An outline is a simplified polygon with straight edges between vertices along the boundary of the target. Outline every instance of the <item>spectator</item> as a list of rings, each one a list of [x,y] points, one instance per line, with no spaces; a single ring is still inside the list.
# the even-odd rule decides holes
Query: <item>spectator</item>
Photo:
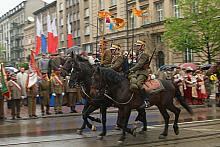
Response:
[[[27,97],[27,92],[26,91],[27,87],[28,75],[29,74],[25,73],[25,68],[24,67],[20,67],[20,71],[17,75],[17,82],[21,87],[21,93],[22,91],[21,96],[22,99],[26,99]]]

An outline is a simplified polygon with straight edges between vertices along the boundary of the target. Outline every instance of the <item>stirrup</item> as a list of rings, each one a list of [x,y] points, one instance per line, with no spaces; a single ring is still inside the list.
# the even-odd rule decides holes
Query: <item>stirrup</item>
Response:
[[[144,101],[146,109],[147,108],[149,108],[151,106],[149,102],[150,101]]]

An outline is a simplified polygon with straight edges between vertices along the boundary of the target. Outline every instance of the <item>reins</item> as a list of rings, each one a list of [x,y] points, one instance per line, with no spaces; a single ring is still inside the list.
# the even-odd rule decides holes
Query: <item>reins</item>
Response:
[[[111,100],[115,103],[119,105],[128,105],[126,104],[130,103],[130,102],[133,98],[134,94],[133,92],[130,98],[127,102],[122,103],[118,102],[111,97],[105,93],[104,92],[104,96]]]

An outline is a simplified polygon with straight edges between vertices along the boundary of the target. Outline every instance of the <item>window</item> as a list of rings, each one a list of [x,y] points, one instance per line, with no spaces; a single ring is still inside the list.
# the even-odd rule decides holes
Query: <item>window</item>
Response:
[[[85,15],[84,13],[85,17],[89,17],[89,8],[86,8],[84,11]]]
[[[161,51],[159,51],[158,54],[157,62],[158,68],[164,65],[165,63],[165,56],[163,52]]]
[[[64,10],[63,9],[63,3],[60,3],[59,8],[60,11]]]
[[[63,18],[60,18],[60,26],[63,26]]]
[[[105,9],[104,2],[104,0],[99,0],[99,8],[100,10]]]
[[[172,1],[173,15],[178,18],[180,17],[179,7],[178,2],[177,0],[172,0]]]
[[[90,28],[88,24],[86,27],[85,25],[85,35],[89,35],[90,33]]]
[[[157,2],[159,3],[155,3],[156,13],[156,21],[163,21],[163,3],[161,2]]]
[[[61,38],[61,41],[64,41],[64,34],[62,34],[64,33],[60,34]]]
[[[149,11],[145,11],[143,14],[144,18],[143,16],[142,23],[143,25],[148,24],[150,23],[149,16],[150,16]],[[147,10],[149,9],[147,8],[146,8]]]
[[[92,51],[91,45],[90,44],[86,44],[85,47],[85,49],[87,53],[91,53]]]
[[[113,6],[117,4],[117,0],[110,0],[110,6]]]
[[[192,49],[187,48],[186,50],[185,48],[185,62],[192,62],[193,56]]]

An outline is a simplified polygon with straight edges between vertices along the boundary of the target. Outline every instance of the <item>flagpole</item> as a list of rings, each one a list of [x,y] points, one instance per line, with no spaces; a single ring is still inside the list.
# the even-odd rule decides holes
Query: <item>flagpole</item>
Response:
[[[97,31],[96,40],[96,60],[98,57],[98,28],[99,20],[97,16],[97,23],[96,27]]]
[[[133,55],[134,47],[134,15],[132,13],[132,51],[131,49],[132,53],[132,64],[130,65],[133,65],[134,59],[134,53]]]

